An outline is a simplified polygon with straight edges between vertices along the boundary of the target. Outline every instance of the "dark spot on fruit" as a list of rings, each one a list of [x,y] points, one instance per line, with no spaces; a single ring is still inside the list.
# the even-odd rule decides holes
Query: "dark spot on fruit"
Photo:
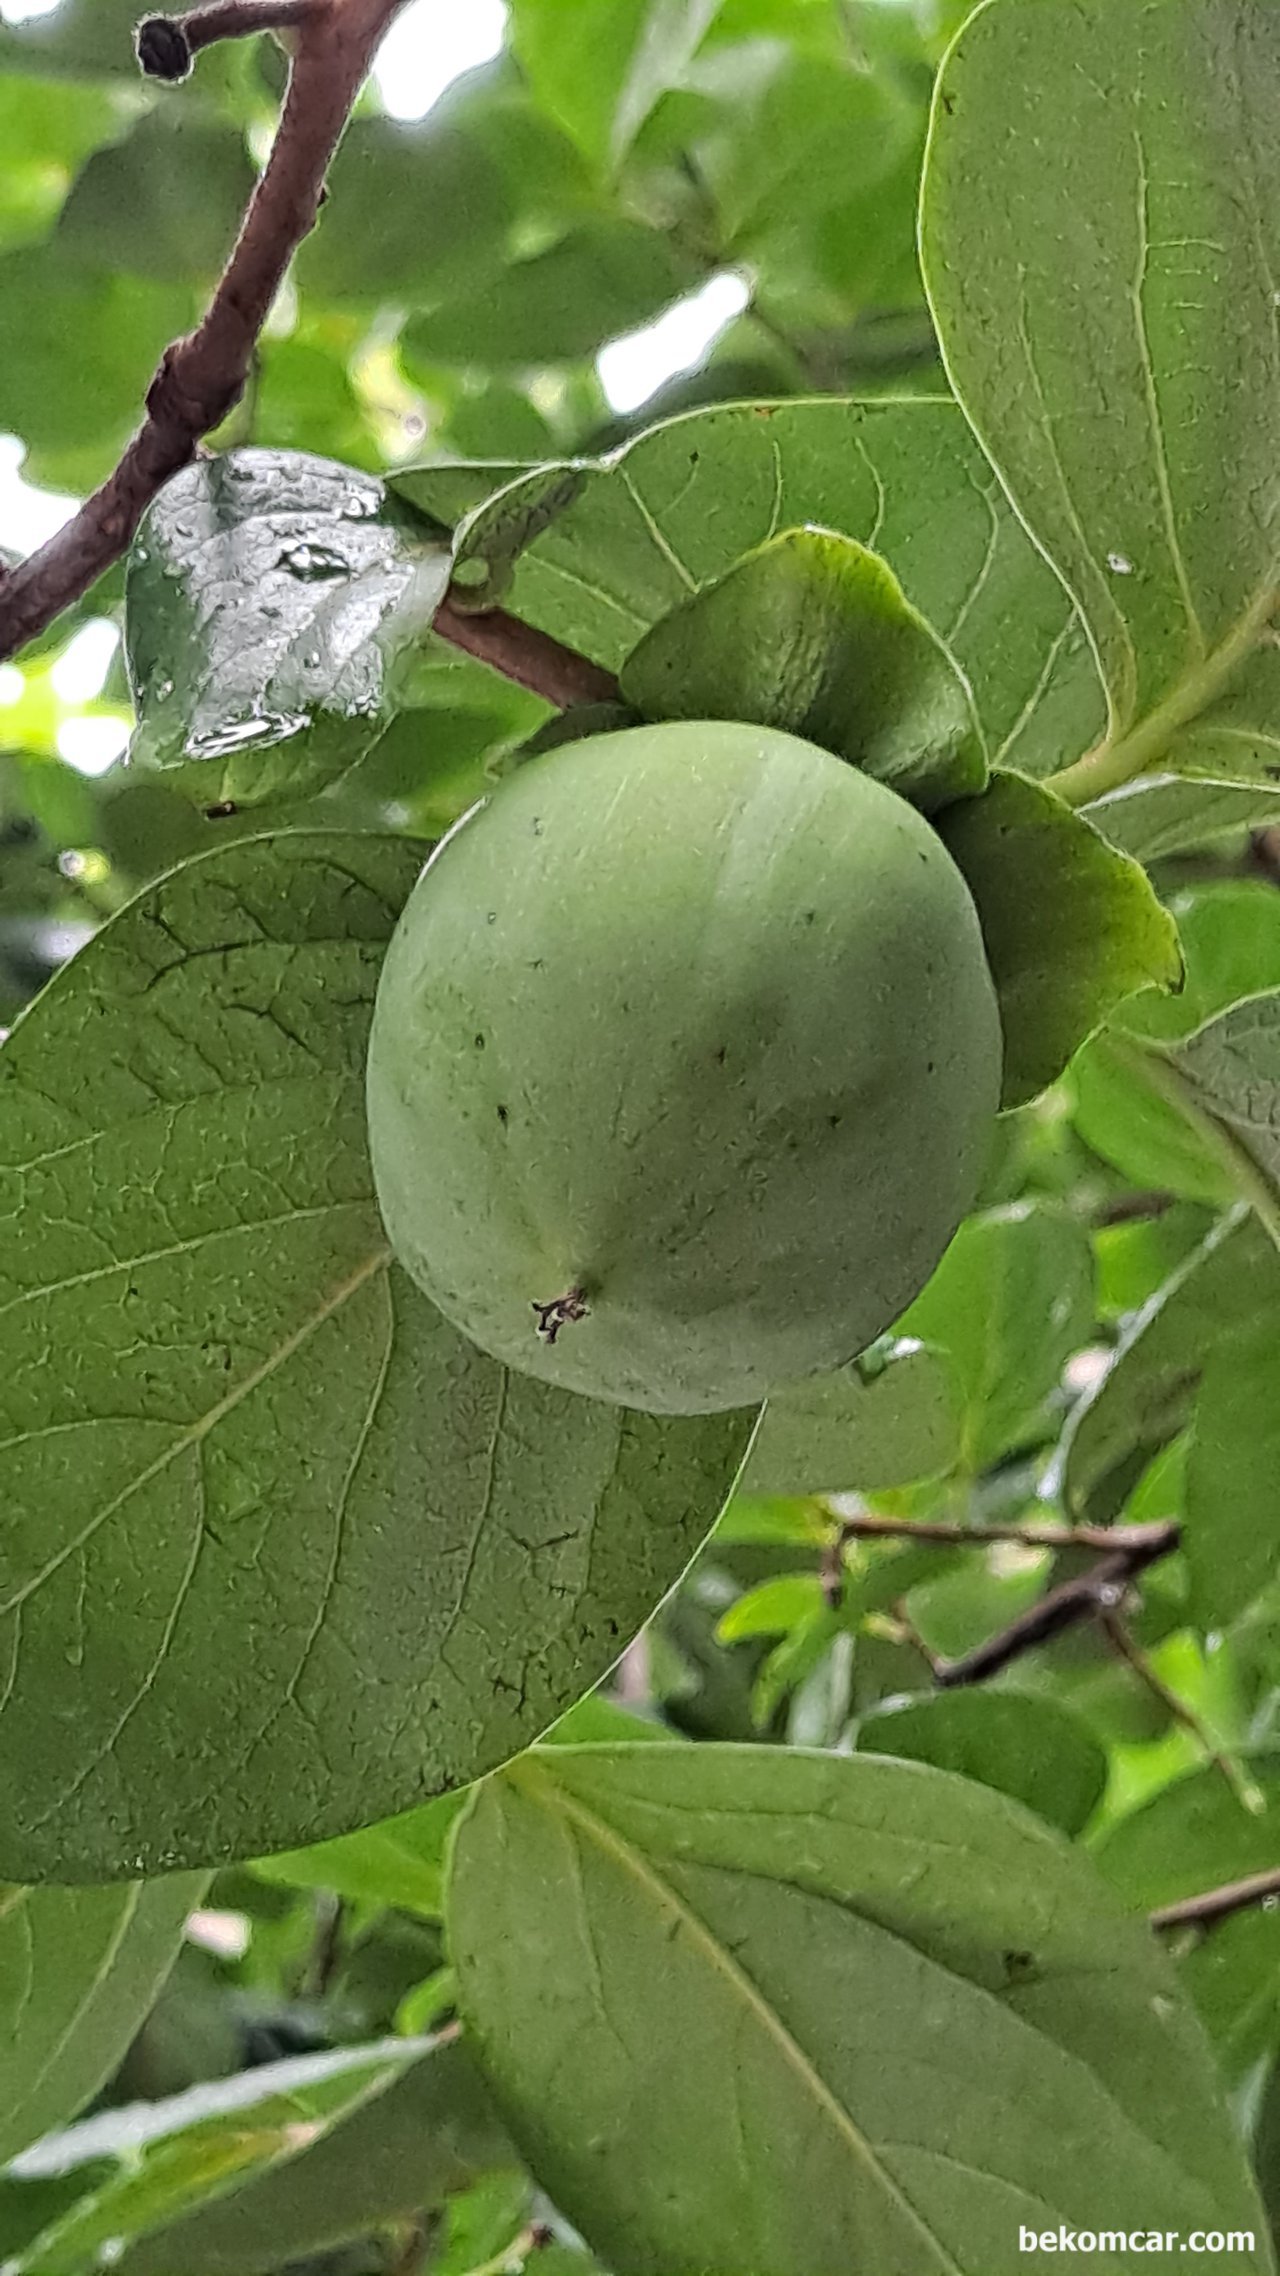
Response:
[[[842,1118],[838,1113],[832,1113],[827,1117],[829,1127],[833,1129],[840,1127]]]
[[[816,920],[816,912],[813,910],[806,910],[803,915],[805,925],[812,925]]]
[[[476,1049],[483,1050],[486,1046],[486,1037],[481,1033],[477,1033],[474,1038],[474,1045]]]
[[[491,911],[487,913],[486,921],[490,926],[496,923],[497,911]]]
[[[213,820],[234,817],[238,810],[234,802],[230,801],[224,801],[213,804],[204,810],[206,819]]]
[[[541,819],[538,817],[534,817],[531,824],[532,834],[539,839],[543,833]]]
[[[935,1073],[936,1069],[936,1063],[932,1061],[927,1063],[927,1072],[931,1075]]]
[[[715,1055],[716,1063],[722,1066],[727,1062],[727,1046],[721,1045],[716,1051]]]
[[[509,1118],[509,1110],[505,1105],[499,1104],[496,1110],[498,1119],[503,1126],[507,1126]]]

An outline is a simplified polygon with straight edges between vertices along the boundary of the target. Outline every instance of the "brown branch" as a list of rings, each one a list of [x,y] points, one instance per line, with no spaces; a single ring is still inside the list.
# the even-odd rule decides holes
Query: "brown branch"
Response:
[[[500,609],[468,612],[447,596],[435,613],[434,628],[445,640],[563,710],[579,704],[617,703],[621,700],[616,676],[547,634]]]
[[[260,332],[295,251],[314,224],[327,170],[377,46],[405,0],[312,0],[293,32],[295,50],[277,135],[210,307],[196,329],[167,349],[146,397],[147,416],[113,473],[49,542],[0,581],[0,659],[11,654],[40,632],[127,549],[144,513],[165,483],[192,460],[200,437],[219,424],[241,395]],[[248,31],[262,28],[263,8],[249,4],[238,18]],[[228,37],[236,0],[214,11]]]
[[[1159,1931],[1170,1931],[1186,1926],[1210,1927],[1235,1914],[1250,1908],[1270,1909],[1280,1901],[1280,1866],[1154,1910],[1148,1916],[1151,1927]]]
[[[1110,1549],[1086,1571],[1050,1591],[998,1633],[961,1658],[951,1661],[936,1659],[908,1627],[907,1636],[924,1652],[939,1689],[959,1688],[989,1679],[1026,1653],[1082,1621],[1116,1610],[1136,1575],[1178,1547],[1181,1532],[1174,1522],[1106,1531],[1102,1529],[988,1528],[986,1538],[1010,1539],[1032,1546],[1095,1545],[1083,1536],[1100,1535]],[[902,1525],[898,1534],[972,1543],[984,1537],[975,1529]]]
[[[1010,1543],[1027,1547],[1057,1549],[1079,1547],[1110,1553],[1123,1551],[1149,1564],[1179,1546],[1180,1530],[1174,1521],[1159,1521],[1133,1526],[1067,1526],[1008,1524],[968,1525],[956,1522],[908,1520],[865,1513],[841,1520],[841,1534],[847,1539],[917,1540],[948,1546],[980,1546],[991,1543]]]

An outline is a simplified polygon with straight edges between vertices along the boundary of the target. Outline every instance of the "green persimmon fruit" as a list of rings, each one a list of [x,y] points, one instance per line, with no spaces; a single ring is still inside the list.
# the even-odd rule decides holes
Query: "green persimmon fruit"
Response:
[[[924,1284],[976,1194],[998,1104],[1001,1051],[998,1015],[974,906],[960,874],[929,824],[899,796],[823,749],[766,727],[700,722],[643,726],[567,744],[527,761],[441,841],[404,909],[380,979],[369,1053],[370,1130],[376,1187],[392,1246],[407,1271],[466,1335],[507,1365],[603,1400],[660,1412],[705,1412],[756,1402],[776,1386],[847,1361],[891,1324]]]

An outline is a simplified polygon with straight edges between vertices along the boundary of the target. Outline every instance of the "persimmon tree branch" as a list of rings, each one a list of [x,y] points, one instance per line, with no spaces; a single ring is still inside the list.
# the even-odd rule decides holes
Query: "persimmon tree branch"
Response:
[[[1150,1925],[1158,1931],[1170,1931],[1192,1926],[1206,1929],[1240,1912],[1254,1908],[1269,1909],[1280,1902],[1280,1866],[1198,1894],[1157,1909],[1148,1914]]]
[[[193,459],[200,437],[219,424],[241,395],[261,330],[295,251],[314,224],[326,172],[378,44],[406,0],[262,0],[220,0],[220,4],[172,21],[171,62],[216,38],[287,24],[293,53],[277,135],[210,305],[195,331],[169,346],[147,393],[145,419],[112,474],[48,543],[0,581],[0,658],[11,654],[40,632],[126,550],[145,511],[165,483]],[[152,49],[162,37],[153,18],[147,28]]]
[[[48,543],[0,579],[0,660],[16,652],[78,598],[126,551],[149,505],[166,483],[195,457],[202,436],[221,423],[242,395],[254,364],[259,336],[293,255],[314,224],[326,173],[379,42],[406,0],[214,0],[182,16],[145,18],[135,34],[139,61],[149,75],[173,81],[185,78],[196,52],[218,40],[269,30],[287,32],[292,61],[276,139],[209,307],[198,328],[167,349],[146,397],[146,418],[108,479]],[[500,609],[474,610],[447,594],[433,621],[441,637],[557,706],[618,701],[617,679],[593,661]]]

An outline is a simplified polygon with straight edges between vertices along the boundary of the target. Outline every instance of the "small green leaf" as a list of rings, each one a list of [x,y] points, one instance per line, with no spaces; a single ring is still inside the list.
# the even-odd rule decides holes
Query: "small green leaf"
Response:
[[[1197,1117],[1207,1117],[1239,1166],[1242,1188],[1280,1242],[1280,988],[1238,1002],[1184,1040],[1169,1056],[1186,1091],[1189,1109]]]
[[[1239,2226],[1258,2238],[1240,2266],[1272,2267],[1252,2183],[1204,2042],[1169,1963],[1140,1922],[1128,1919],[1087,1858],[1001,1794],[921,1765],[761,1746],[565,1750],[525,1758],[482,1786],[457,1831],[449,1893],[450,1935],[465,2023],[511,2128],[543,2186],[619,2276],[824,2276],[855,2267],[907,2276],[1017,2276],[1019,2215],[1037,2228],[1178,2229]],[[1123,2247],[1109,2256],[1118,2276],[1163,2264]]]
[[[629,219],[588,217],[545,250],[508,264],[486,279],[482,294],[466,286],[455,297],[411,318],[402,335],[401,348],[412,367],[440,363],[480,364],[500,371],[566,363],[594,354],[609,338],[642,325],[699,281],[700,273],[665,233]]]
[[[1090,1339],[1094,1322],[1093,1259],[1086,1232],[1073,1218],[1052,1206],[1023,1202],[967,1219],[933,1276],[900,1323],[901,1331],[943,1351],[949,1359],[961,1401],[960,1461],[974,1475],[1002,1455],[1044,1436],[1050,1400],[1058,1389],[1067,1359]]]
[[[1218,1769],[1210,1765],[1173,1781],[1111,1828],[1094,1849],[1099,1867],[1132,1907],[1145,1911],[1166,1906],[1213,1888],[1274,1868],[1280,1846],[1280,1755],[1266,1752],[1244,1758],[1260,1808],[1249,1810]]]
[[[619,675],[623,698],[647,719],[736,719],[789,731],[833,751],[929,811],[981,790],[986,779],[985,757],[967,682],[933,629],[907,601],[897,579],[882,559],[851,538],[812,528],[792,530],[772,539],[661,620],[632,651]]]
[[[446,548],[403,513],[377,480],[335,463],[298,453],[241,450],[201,461],[172,480],[149,512],[129,557],[126,646],[139,721],[132,762],[177,773],[202,804],[254,804],[279,794],[318,789],[349,772],[385,729],[401,698],[394,676],[397,652],[419,644],[448,583]]]
[[[147,1885],[136,1883],[108,1888],[0,1888],[0,2163],[76,2113],[111,2075],[150,2009],[178,1953],[186,1916],[199,1901],[204,1879],[187,1875]]]
[[[1085,1724],[1053,1699],[1015,1692],[974,1689],[890,1704],[861,1720],[855,1741],[859,1750],[922,1761],[989,1786],[1021,1803],[1072,1837],[1082,1831],[1103,1795],[1109,1774],[1106,1753]]]
[[[824,1612],[823,1586],[817,1573],[778,1574],[742,1594],[716,1624],[717,1641],[729,1645],[752,1637],[784,1635]]]
[[[1156,765],[1238,781],[1274,779],[1280,676],[1267,629],[1275,611],[1280,537],[1273,473],[1280,447],[1280,356],[1273,282],[1280,260],[1280,215],[1270,143],[1280,95],[1280,21],[1250,0],[1067,0],[994,0],[971,15],[940,75],[925,173],[921,245],[927,286],[954,387],[1026,524],[1060,571],[1088,623],[1109,699],[1107,737],[1072,773],[1071,793],[1089,797]]]
[[[421,861],[419,848],[373,837],[288,833],[240,842],[179,869],[121,912],[52,983],[0,1052],[6,1308],[0,1654],[6,1670],[0,1864],[15,1877],[90,1878],[261,1854],[342,1833],[468,1780],[530,1741],[600,1676],[681,1572],[733,1484],[755,1417],[643,1418],[508,1376],[452,1331],[392,1264],[373,1198],[365,1131],[364,1064],[373,994],[386,942]],[[46,1348],[75,1354],[75,1365],[45,1366]]]
[[[517,54],[539,99],[603,173],[618,166],[656,103],[668,89],[678,85],[721,6],[723,0],[597,0],[589,12],[566,11],[561,0],[519,0],[513,12],[513,34]]]
[[[1076,1410],[1065,1437],[1064,1495],[1074,1515],[1105,1523],[1117,1516],[1147,1465],[1186,1425],[1207,1360],[1271,1322],[1280,1333],[1280,1257],[1259,1224],[1239,1208],[1212,1231],[1131,1324],[1103,1378]]]
[[[856,1363],[775,1394],[768,1402],[741,1481],[743,1494],[765,1497],[880,1489],[938,1475],[950,1468],[958,1452],[957,1403],[948,1370],[939,1353],[905,1341],[892,1349],[887,1364],[870,1380]]]
[[[1177,988],[1183,973],[1176,926],[1159,903],[1141,866],[1106,843],[1088,823],[1044,788],[1018,776],[1000,772],[982,797],[965,801],[939,820],[940,834],[964,875],[975,900],[1000,1004],[1005,1050],[1003,1106],[1023,1105],[1060,1076],[1076,1050],[1122,998],[1143,987]]]

